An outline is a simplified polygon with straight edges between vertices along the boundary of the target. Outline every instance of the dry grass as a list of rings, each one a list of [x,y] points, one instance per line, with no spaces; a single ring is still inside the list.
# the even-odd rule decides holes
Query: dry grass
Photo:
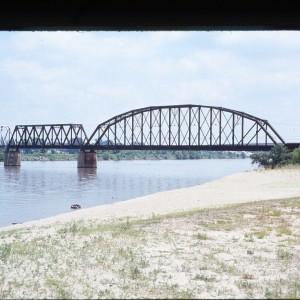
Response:
[[[0,232],[0,298],[174,298],[300,298],[300,198],[256,202],[227,206],[217,209],[208,209],[163,215],[155,215],[147,219],[123,219],[110,222],[86,221],[63,223],[48,226],[18,229]]]

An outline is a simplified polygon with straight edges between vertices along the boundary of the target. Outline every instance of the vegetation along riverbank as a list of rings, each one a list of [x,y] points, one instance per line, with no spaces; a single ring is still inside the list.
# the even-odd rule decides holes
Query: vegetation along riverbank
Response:
[[[97,152],[97,158],[100,160],[141,160],[178,159],[234,159],[245,158],[249,156],[249,155],[243,152],[237,152],[219,151],[215,152],[203,151],[162,151],[140,150],[101,150]],[[21,154],[22,161],[62,161],[77,160],[78,153],[73,150],[71,152],[67,152],[54,150],[44,151],[46,150],[36,150],[34,151],[30,150]],[[3,151],[0,151],[0,161],[3,161],[4,155]]]

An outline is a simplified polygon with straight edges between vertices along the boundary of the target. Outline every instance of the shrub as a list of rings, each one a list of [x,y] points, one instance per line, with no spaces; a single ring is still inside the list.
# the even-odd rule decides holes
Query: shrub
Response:
[[[269,167],[273,168],[277,166],[281,166],[286,165],[292,162],[292,154],[285,146],[281,145],[276,145],[267,153],[261,152],[253,154],[249,157],[252,159],[252,164],[259,164],[260,166]]]
[[[300,146],[292,152],[292,163],[295,164],[300,164]]]

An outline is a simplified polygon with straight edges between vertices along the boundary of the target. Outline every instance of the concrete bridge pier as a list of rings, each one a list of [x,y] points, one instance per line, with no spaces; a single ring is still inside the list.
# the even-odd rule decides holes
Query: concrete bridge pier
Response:
[[[97,155],[95,151],[94,150],[90,150],[84,149],[85,150],[80,150],[80,152],[78,154],[77,167],[80,168],[97,168]]]
[[[20,152],[21,151],[17,150],[12,151],[6,150],[4,153],[4,166],[16,166],[16,167],[21,165]]]

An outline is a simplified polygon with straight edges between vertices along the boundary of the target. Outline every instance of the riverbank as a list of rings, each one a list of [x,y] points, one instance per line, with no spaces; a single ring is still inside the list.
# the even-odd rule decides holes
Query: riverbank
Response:
[[[300,168],[287,169],[251,171],[232,175],[199,186],[159,193],[122,202],[77,211],[37,221],[1,228],[0,233],[0,298],[138,298],[142,297],[151,298],[269,298],[300,298],[300,265]]]

